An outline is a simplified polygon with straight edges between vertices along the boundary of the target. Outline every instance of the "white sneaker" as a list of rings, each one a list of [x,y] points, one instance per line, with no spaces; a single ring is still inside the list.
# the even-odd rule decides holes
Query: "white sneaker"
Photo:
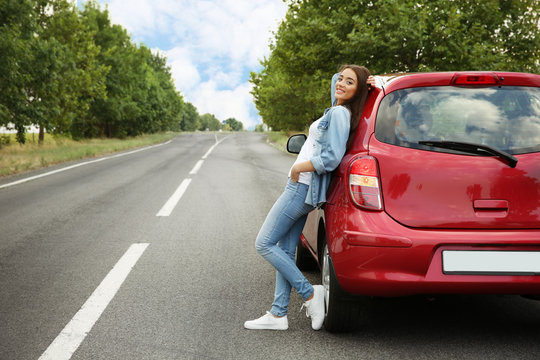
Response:
[[[312,323],[312,327],[315,331],[321,329],[324,321],[325,315],[325,297],[324,295],[325,291],[323,285],[314,285],[313,287],[314,289],[313,298],[305,302],[302,307],[306,306],[306,316],[311,317]]]
[[[280,317],[276,318],[270,312],[266,312],[266,314],[259,318],[254,320],[244,322],[244,326],[246,329],[257,330],[288,330],[288,323],[287,316]]]

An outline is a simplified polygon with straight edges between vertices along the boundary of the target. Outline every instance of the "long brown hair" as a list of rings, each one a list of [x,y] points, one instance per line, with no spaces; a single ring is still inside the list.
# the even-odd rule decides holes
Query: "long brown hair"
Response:
[[[354,71],[357,77],[357,88],[353,97],[343,105],[347,107],[351,112],[351,120],[349,136],[347,143],[347,149],[349,149],[352,142],[353,136],[360,122],[360,117],[362,113],[369,91],[367,83],[367,78],[371,75],[369,71],[366,67],[352,64],[348,65],[342,65],[339,70],[340,73],[346,69],[350,69]]]

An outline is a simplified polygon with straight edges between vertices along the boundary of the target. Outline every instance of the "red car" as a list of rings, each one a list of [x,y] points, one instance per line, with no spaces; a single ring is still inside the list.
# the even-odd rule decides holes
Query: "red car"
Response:
[[[377,87],[369,96],[353,144],[334,173],[324,206],[310,213],[297,250],[297,265],[306,269],[313,260],[320,266],[327,297],[326,330],[342,331],[354,328],[364,299],[373,296],[380,297],[425,294],[463,293],[540,295],[540,75],[521,73],[489,72],[443,72],[377,76]]]

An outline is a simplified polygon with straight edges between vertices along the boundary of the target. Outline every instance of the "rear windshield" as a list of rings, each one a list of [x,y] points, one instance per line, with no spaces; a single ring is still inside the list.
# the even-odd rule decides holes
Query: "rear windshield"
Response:
[[[442,152],[460,153],[459,151],[429,147],[417,143],[421,141],[458,141],[486,145],[513,154],[520,154],[540,151],[540,88],[527,87],[460,88],[459,87],[429,87],[405,89],[390,93],[382,101],[376,118],[375,136],[379,141],[400,146]]]

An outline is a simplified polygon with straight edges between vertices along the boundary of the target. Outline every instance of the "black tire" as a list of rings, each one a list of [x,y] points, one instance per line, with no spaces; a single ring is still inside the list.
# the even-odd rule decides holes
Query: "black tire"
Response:
[[[326,330],[330,332],[346,332],[356,330],[359,324],[361,310],[363,306],[364,299],[360,297],[354,297],[343,291],[338,282],[332,262],[328,254],[326,243],[324,247],[322,270],[321,269],[323,287],[325,285],[326,295],[326,313],[324,325]]]
[[[313,270],[317,268],[317,263],[310,251],[303,246],[300,240],[297,245],[295,257],[295,261],[298,268],[303,271],[308,271]]]

